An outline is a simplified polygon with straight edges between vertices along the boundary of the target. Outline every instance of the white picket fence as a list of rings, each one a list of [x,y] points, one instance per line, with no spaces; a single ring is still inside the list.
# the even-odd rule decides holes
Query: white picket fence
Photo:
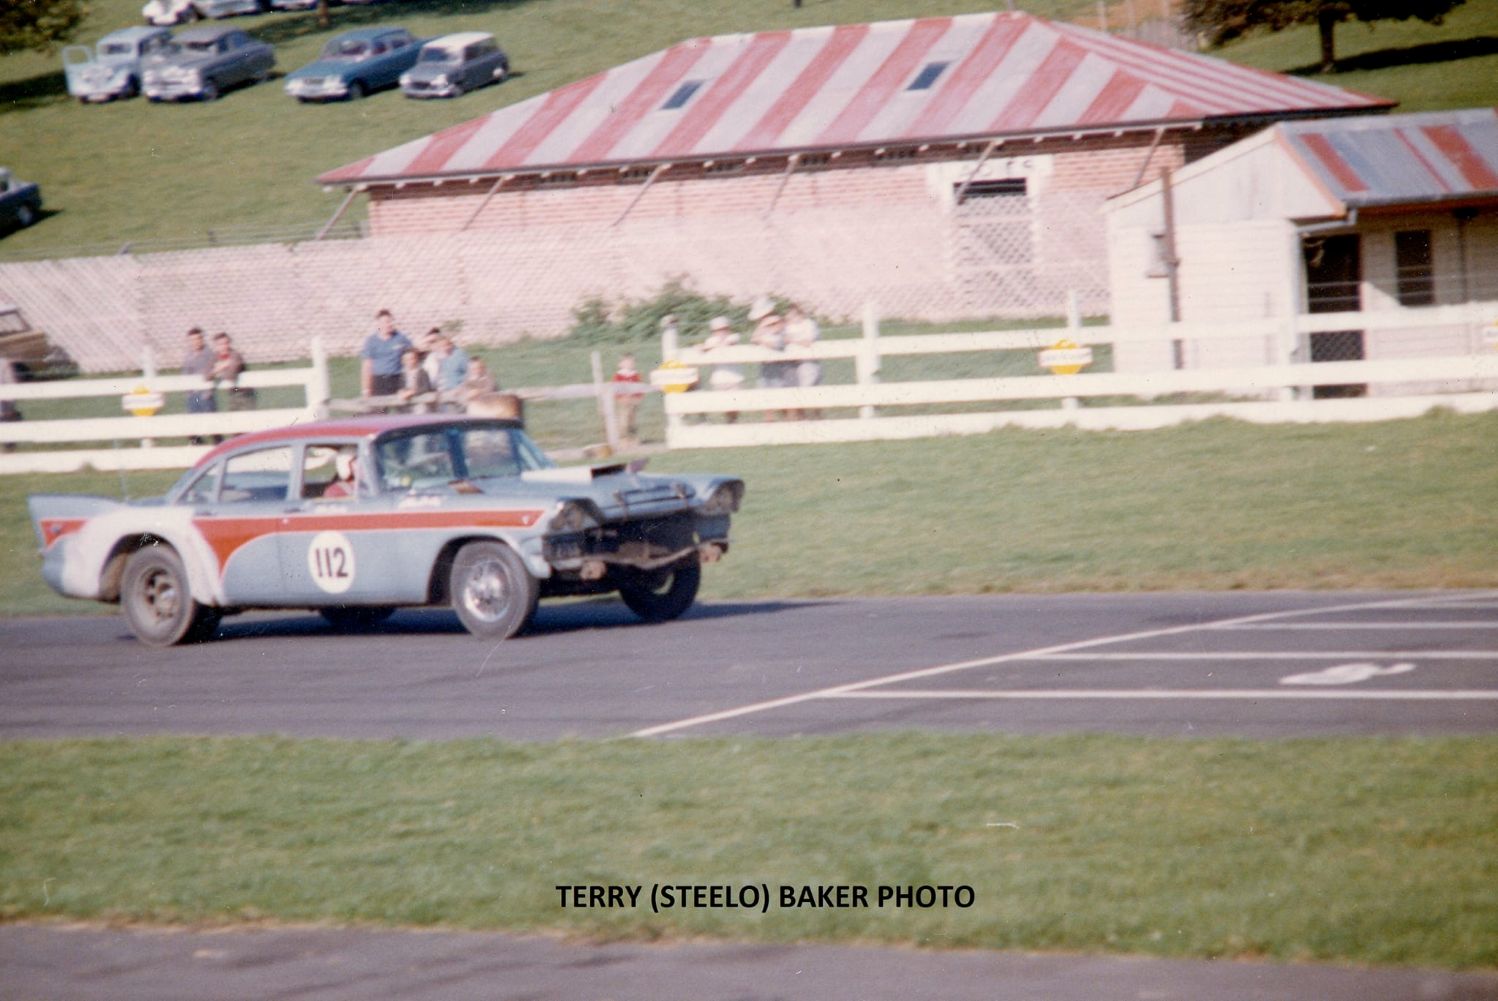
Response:
[[[1130,430],[1159,428],[1217,416],[1259,423],[1370,421],[1417,416],[1437,406],[1464,413],[1498,409],[1498,303],[1476,303],[1457,306],[1309,315],[1212,325],[1172,324],[1149,327],[1082,326],[1073,311],[1066,328],[880,337],[877,314],[867,309],[861,338],[821,341],[799,352],[775,353],[752,345],[710,352],[665,345],[665,356],[699,370],[703,386],[713,365],[737,364],[747,372],[762,361],[853,358],[856,383],[808,387],[666,393],[667,443],[672,449],[900,439],[985,432],[1004,427]],[[1062,338],[1084,345],[1177,344],[1233,340],[1258,342],[1278,363],[1256,366],[884,383],[878,377],[882,357],[1047,348]],[[1403,357],[1361,361],[1311,362],[1304,360],[1309,335],[1327,331],[1443,328],[1466,328],[1468,351],[1443,357]],[[1420,388],[1407,394],[1313,400],[1309,387],[1342,384]],[[1025,402],[1029,408],[910,416],[891,415],[892,407]],[[858,408],[858,416],[791,421],[753,418],[789,411],[827,411]],[[1218,394],[1248,398],[1215,402],[1158,404],[1148,401],[1172,394]],[[1139,405],[1086,406],[1087,398],[1120,396],[1139,398]],[[748,415],[736,423],[711,423],[711,415]],[[1033,401],[1047,401],[1053,405],[1035,409]]]
[[[303,407],[144,416],[125,414],[123,397],[143,388],[155,393],[173,394],[205,389],[204,379],[193,375],[156,376],[148,358],[143,375],[91,380],[69,380],[0,385],[0,400],[14,401],[23,408],[27,401],[113,397],[120,400],[121,417],[74,419],[25,420],[0,423],[0,445],[73,445],[86,442],[94,447],[0,452],[0,474],[72,472],[90,468],[103,471],[178,468],[188,468],[211,447],[206,445],[155,445],[158,439],[240,434],[316,419],[324,414],[330,393],[326,359],[321,343],[314,340],[310,365],[306,368],[251,370],[240,375],[239,386],[257,389],[297,385],[305,390]]]

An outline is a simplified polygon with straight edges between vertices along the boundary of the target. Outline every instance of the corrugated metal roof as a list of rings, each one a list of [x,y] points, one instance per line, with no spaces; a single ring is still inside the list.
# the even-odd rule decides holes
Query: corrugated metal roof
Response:
[[[1349,208],[1407,204],[1498,196],[1498,109],[1486,108],[1380,117],[1375,119],[1346,119],[1283,123],[1276,128],[1294,156],[1331,194]]]
[[[325,174],[327,184],[665,162],[918,142],[933,142],[1206,119],[1377,110],[1393,103],[1316,82],[1238,66],[1219,59],[1160,48],[1018,11],[696,38]]]

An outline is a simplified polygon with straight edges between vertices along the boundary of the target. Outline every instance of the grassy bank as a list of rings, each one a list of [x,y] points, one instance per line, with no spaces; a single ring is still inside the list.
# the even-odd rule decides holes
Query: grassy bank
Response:
[[[1498,745],[1491,739],[1256,742],[906,735],[806,740],[526,745],[177,739],[0,744],[0,914],[9,919],[67,918],[158,922],[323,921],[521,930],[555,929],[608,937],[724,936],[741,939],[889,942],[927,946],[1089,951],[1494,968],[1498,963]],[[647,896],[652,883],[748,885],[850,884],[877,885],[968,884],[976,897],[971,908],[690,909],[651,914]],[[562,909],[556,884],[644,884],[640,906],[611,910]]]
[[[706,578],[705,597],[933,594],[1021,591],[1498,586],[1498,509],[1498,415],[1433,415],[1418,419],[1366,425],[1261,427],[1219,420],[1154,432],[1009,431],[974,437],[866,444],[676,452],[653,458],[650,471],[723,471],[742,475],[749,486],[744,509],[735,521],[733,554]],[[112,473],[0,478],[0,608],[11,614],[97,611],[103,607],[58,599],[41,582],[24,500],[32,491],[119,493],[120,478]],[[176,473],[130,475],[131,491],[140,496],[165,489]]]

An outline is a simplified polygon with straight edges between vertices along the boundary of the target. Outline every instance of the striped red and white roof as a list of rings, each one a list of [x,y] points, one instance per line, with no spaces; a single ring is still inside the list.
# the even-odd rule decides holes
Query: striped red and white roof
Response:
[[[1238,66],[1223,60],[1152,46],[1017,11],[697,38],[330,172],[319,180],[339,184],[660,163],[921,142],[939,142],[1110,127],[1144,127],[1173,122],[1381,110],[1394,103],[1325,84]],[[929,87],[910,88],[935,63],[947,64]],[[680,107],[666,108],[693,81],[700,85]]]
[[[1498,197],[1498,109],[1487,108],[1358,119],[1344,119],[1283,123],[1276,130],[1296,158],[1332,196],[1348,207],[1369,207]]]

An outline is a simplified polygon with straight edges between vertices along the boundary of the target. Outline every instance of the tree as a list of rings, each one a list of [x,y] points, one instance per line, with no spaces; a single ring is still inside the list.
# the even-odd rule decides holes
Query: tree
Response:
[[[1350,20],[1368,22],[1417,18],[1432,24],[1440,24],[1446,14],[1467,0],[1185,0],[1182,13],[1183,24],[1189,30],[1201,33],[1215,46],[1260,28],[1275,32],[1294,25],[1314,24],[1318,27],[1321,51],[1320,71],[1331,72],[1335,67],[1334,31],[1337,24]]]
[[[0,55],[29,50],[47,53],[59,43],[71,39],[87,12],[80,0],[4,0],[0,5]]]

